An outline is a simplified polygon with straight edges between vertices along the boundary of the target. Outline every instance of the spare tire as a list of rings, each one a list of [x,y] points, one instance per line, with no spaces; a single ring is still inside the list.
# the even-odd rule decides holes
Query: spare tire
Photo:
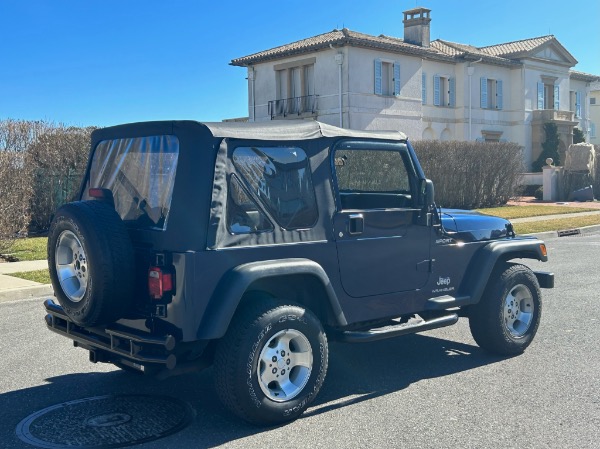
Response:
[[[56,297],[68,316],[77,324],[84,326],[96,326],[111,323],[125,316],[133,304],[134,282],[134,250],[125,225],[113,207],[107,202],[96,200],[67,203],[58,209],[51,224],[48,239],[48,260],[50,276]]]

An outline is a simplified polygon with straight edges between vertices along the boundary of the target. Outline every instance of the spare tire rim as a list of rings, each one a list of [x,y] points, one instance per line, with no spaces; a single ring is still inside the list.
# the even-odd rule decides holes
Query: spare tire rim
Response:
[[[71,231],[65,230],[60,235],[57,241],[55,256],[55,266],[59,282],[62,290],[71,302],[78,302],[82,300],[86,292],[88,283],[88,263],[84,248],[78,237]]]
[[[535,307],[533,298],[529,288],[522,284],[518,284],[510,289],[504,301],[504,309],[503,313],[505,326],[510,335],[517,338],[522,337],[526,334],[530,327],[534,317]]]
[[[298,330],[288,329],[279,332],[272,336],[262,349],[258,363],[257,372],[260,388],[267,397],[276,402],[285,402],[294,398],[304,389],[311,375],[313,360],[312,347],[306,336]]]

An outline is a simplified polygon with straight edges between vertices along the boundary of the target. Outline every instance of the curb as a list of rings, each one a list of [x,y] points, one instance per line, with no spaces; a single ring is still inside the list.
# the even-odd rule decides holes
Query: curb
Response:
[[[573,236],[592,234],[600,231],[600,225],[593,225],[575,229],[580,232]],[[545,231],[545,232],[529,234],[521,234],[524,235],[535,236],[542,239],[551,238],[561,238],[558,234],[559,231]]]
[[[42,284],[30,287],[25,287],[7,290],[0,290],[0,303],[4,302],[48,296],[54,296],[54,292],[52,286],[48,284]]]

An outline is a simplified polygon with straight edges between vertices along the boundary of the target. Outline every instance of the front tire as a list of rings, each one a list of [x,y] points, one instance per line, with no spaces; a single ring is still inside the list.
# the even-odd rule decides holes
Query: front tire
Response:
[[[518,264],[505,264],[495,269],[483,295],[479,303],[470,307],[469,322],[472,335],[479,346],[491,353],[502,355],[514,355],[522,353],[532,342],[540,323],[542,306],[540,288],[536,277],[528,267]]]
[[[297,305],[281,304],[270,298],[250,300],[242,304],[232,320],[226,334],[218,343],[215,354],[214,371],[216,390],[224,406],[236,415],[248,422],[259,425],[272,425],[293,420],[303,413],[319,392],[326,374],[328,363],[328,346],[326,337],[320,322],[313,313]]]

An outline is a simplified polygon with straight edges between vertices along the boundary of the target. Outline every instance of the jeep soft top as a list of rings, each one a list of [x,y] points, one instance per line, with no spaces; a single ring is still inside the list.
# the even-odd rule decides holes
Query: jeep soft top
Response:
[[[224,404],[240,417],[254,423],[277,423],[298,417],[316,396],[327,371],[328,339],[362,343],[455,324],[460,316],[467,316],[476,342],[485,349],[500,354],[519,354],[532,342],[541,318],[541,287],[553,287],[553,276],[509,261],[520,257],[547,261],[546,246],[537,238],[516,236],[509,221],[470,212],[436,208],[432,181],[427,180],[407,137],[399,132],[375,132],[344,130],[313,121],[276,121],[256,124],[173,121],[129,124],[96,130],[92,135],[90,158],[78,200],[58,209],[48,237],[48,258],[56,299],[45,301],[47,326],[90,351],[90,360],[165,377],[214,364],[217,391]]]

